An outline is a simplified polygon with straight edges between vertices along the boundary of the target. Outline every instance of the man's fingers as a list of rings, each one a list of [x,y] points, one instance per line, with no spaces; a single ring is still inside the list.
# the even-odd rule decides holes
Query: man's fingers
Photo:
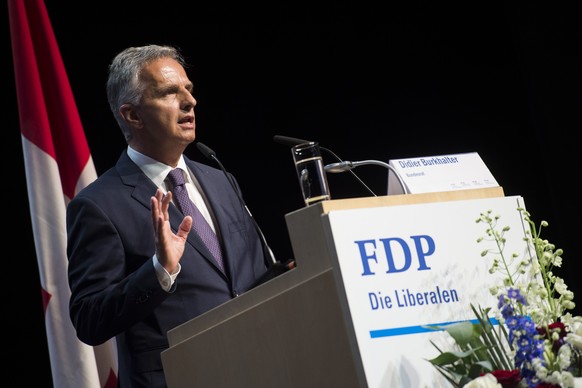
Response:
[[[159,212],[159,208],[160,204],[159,195],[158,195],[161,191],[159,188],[156,192],[156,195],[151,197],[150,199],[151,209],[152,220],[155,230],[157,230],[157,223]]]
[[[181,238],[186,239],[191,229],[193,221],[191,216],[185,216],[181,223],[179,228],[177,232],[177,236]]]
[[[168,211],[169,206],[171,202],[172,196],[172,192],[170,191],[164,196],[163,196],[161,200],[162,208],[161,210],[165,213],[169,212]]]
[[[169,191],[165,196],[162,191],[162,190],[158,188],[154,196],[152,196],[150,200],[152,220],[156,235],[163,225],[163,223],[169,219],[169,215],[168,211],[169,205],[171,201],[172,195]]]

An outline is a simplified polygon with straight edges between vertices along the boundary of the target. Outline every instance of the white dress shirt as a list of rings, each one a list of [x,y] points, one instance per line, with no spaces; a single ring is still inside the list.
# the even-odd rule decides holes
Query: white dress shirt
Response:
[[[130,159],[153,181],[155,185],[163,190],[164,194],[168,193],[168,188],[165,181],[168,173],[174,168],[165,164],[155,160],[139,152],[128,146],[127,152]],[[212,229],[216,232],[215,227],[203,194],[199,184],[187,167],[182,155],[177,166],[177,167],[186,172],[185,177],[185,184],[190,198],[200,211],[205,218]],[[155,253],[152,260],[159,281],[161,286],[165,291],[169,291],[181,269],[179,262],[175,271],[170,274],[165,269],[159,262]]]

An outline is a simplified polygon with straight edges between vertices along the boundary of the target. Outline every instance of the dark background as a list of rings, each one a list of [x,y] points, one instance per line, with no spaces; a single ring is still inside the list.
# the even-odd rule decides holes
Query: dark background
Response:
[[[200,7],[189,2],[158,4],[150,8],[146,2],[46,3],[98,174],[113,165],[126,145],[106,103],[105,86],[107,67],[114,55],[125,47],[150,43],[178,45],[192,65],[188,72],[196,88],[197,139],[214,149],[223,165],[238,178],[249,207],[280,261],[292,257],[284,215],[303,206],[289,147],[272,142],[274,134],[316,140],[345,160],[384,160],[477,151],[508,195],[522,195],[533,218],[551,223],[544,236],[564,250],[564,267],[556,271],[576,294],[579,288],[577,232],[578,210],[576,194],[579,156],[576,132],[580,129],[581,85],[580,23],[575,10],[554,3],[539,5],[510,2],[471,2],[447,5],[416,1],[406,5],[384,5],[379,8],[340,3],[333,6],[271,5],[262,7],[222,5]],[[5,174],[4,256],[2,290],[5,302],[3,329],[12,344],[2,348],[4,377],[26,387],[34,377],[35,386],[52,386],[43,317],[39,278],[29,213],[15,89],[7,9],[3,7],[2,45],[5,125],[1,159]],[[333,200],[369,195],[349,173],[328,175]],[[354,170],[379,196],[386,193],[387,171],[380,166],[364,166]],[[193,146],[186,151],[191,158],[210,163]],[[324,153],[325,164],[337,161]]]

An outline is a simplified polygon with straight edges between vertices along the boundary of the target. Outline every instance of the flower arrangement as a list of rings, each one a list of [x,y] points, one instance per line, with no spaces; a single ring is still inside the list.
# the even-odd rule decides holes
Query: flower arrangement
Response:
[[[470,305],[477,320],[460,322],[441,327],[433,326],[432,329],[445,330],[454,341],[455,351],[443,351],[433,342],[440,355],[428,361],[455,387],[474,388],[500,387],[505,388],[542,388],[559,387],[566,388],[582,386],[582,317],[573,315],[566,311],[574,309],[574,296],[562,279],[553,273],[554,267],[561,267],[563,251],[541,237],[542,228],[549,225],[543,220],[537,228],[526,209],[519,208],[527,227],[525,234],[525,253],[521,256],[513,253],[509,256],[504,252],[508,227],[498,228],[499,216],[493,216],[491,210],[480,214],[476,222],[486,224],[485,236],[478,239],[478,243],[488,243],[492,245],[482,251],[481,257],[492,258],[488,273],[501,275],[502,283],[495,285],[488,290],[498,301],[496,310]]]

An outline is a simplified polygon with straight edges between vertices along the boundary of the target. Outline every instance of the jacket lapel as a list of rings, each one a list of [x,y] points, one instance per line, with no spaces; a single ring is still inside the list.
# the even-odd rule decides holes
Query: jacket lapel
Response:
[[[151,212],[150,197],[155,194],[157,187],[127,155],[127,153],[123,152],[116,165],[118,172],[123,183],[133,187],[132,197],[144,207],[144,211]],[[217,270],[222,272],[216,261],[194,230],[191,230],[187,239],[187,243],[195,249],[210,263],[215,266]],[[175,233],[178,229],[180,224],[184,217],[177,207],[170,203],[169,212],[170,222],[171,228]],[[191,165],[188,160],[188,167],[193,168]],[[187,248],[184,255],[189,253]]]

